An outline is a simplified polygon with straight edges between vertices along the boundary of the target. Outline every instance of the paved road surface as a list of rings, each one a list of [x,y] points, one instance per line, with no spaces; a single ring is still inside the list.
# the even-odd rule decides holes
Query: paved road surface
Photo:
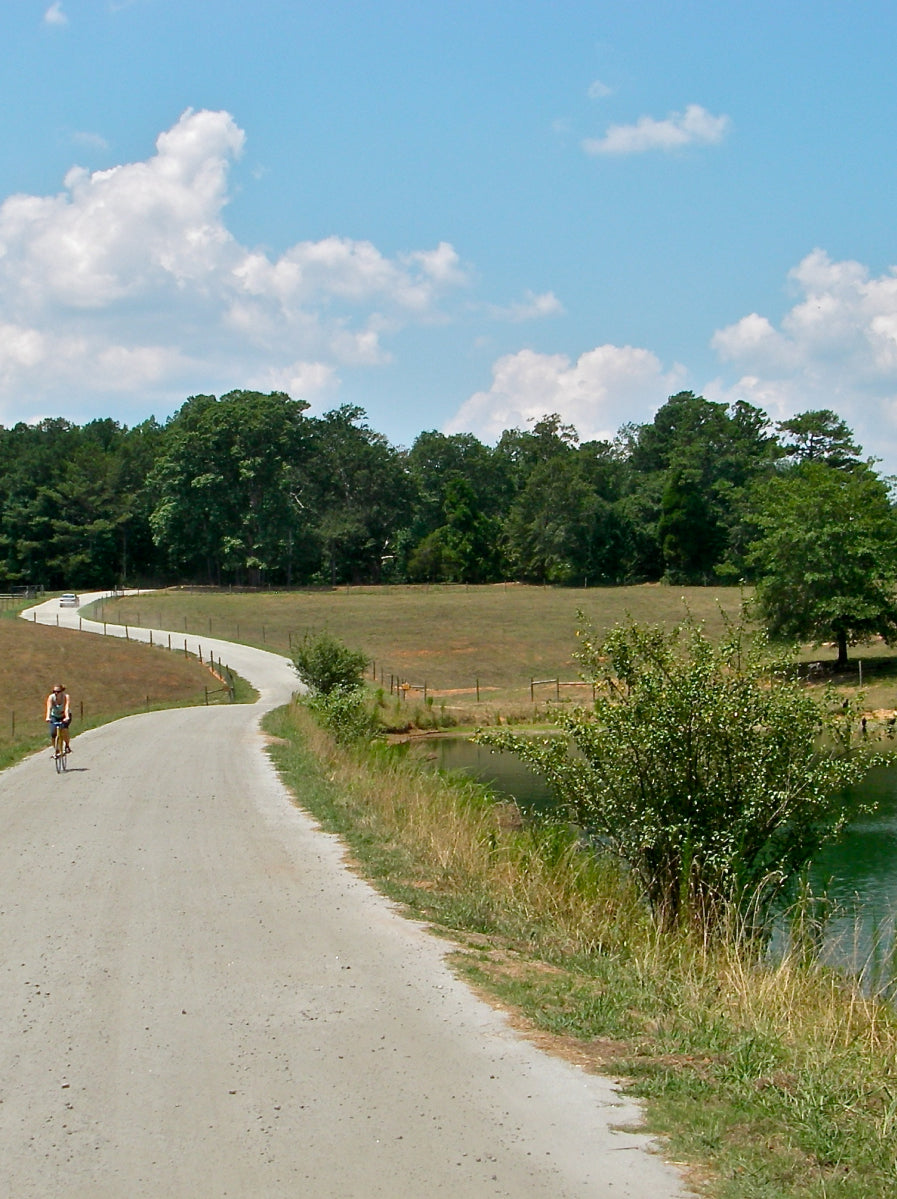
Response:
[[[220,643],[221,657],[261,688],[259,705],[143,714],[75,737],[70,772],[58,778],[45,751],[0,776],[3,831],[0,847],[0,1199],[219,1199],[364,1199],[452,1195],[455,1199],[600,1197],[666,1199],[683,1194],[679,1180],[639,1135],[610,1130],[638,1116],[608,1082],[544,1054],[512,1032],[502,1016],[472,996],[444,965],[441,945],[343,868],[339,844],[295,808],[267,762],[257,724],[261,711],[287,698],[296,682],[288,663],[275,655]],[[37,618],[57,622],[53,604],[39,607]],[[36,704],[47,680],[36,680]]]

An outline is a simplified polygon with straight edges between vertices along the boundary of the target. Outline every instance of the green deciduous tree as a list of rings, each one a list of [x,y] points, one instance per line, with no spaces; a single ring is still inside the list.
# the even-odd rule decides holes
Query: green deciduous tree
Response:
[[[754,519],[759,532],[748,551],[747,560],[757,572],[757,603],[773,635],[819,642],[833,640],[838,646],[838,665],[847,663],[848,646],[879,636],[889,643],[897,637],[897,601],[894,594],[897,575],[897,522],[887,486],[868,465],[859,464],[849,471],[814,458],[764,482],[756,491]]]
[[[212,396],[191,397],[165,427],[160,454],[149,485],[156,503],[150,519],[157,545],[165,551],[170,567],[219,583],[224,578],[239,582],[257,583],[271,572],[290,580],[294,561],[307,557],[310,534],[297,499],[311,454],[311,435],[303,413],[308,405],[282,394],[233,391],[217,400]]]
[[[436,581],[478,583],[496,578],[499,558],[498,547],[500,528],[496,520],[488,517],[479,509],[476,494],[465,478],[455,474],[446,480],[443,497],[443,523],[421,540],[408,559],[407,572],[412,581]]]
[[[314,635],[307,635],[293,653],[293,663],[300,680],[315,693],[327,695],[339,690],[350,691],[360,688],[368,658],[363,651],[351,649],[329,632],[325,631]]]
[[[314,450],[308,494],[323,558],[322,576],[327,582],[380,581],[384,561],[393,554],[395,533],[406,522],[413,488],[400,454],[384,436],[371,429],[362,408],[345,404],[314,421]]]
[[[5,579],[78,587],[115,584],[136,573],[145,578],[154,569],[154,553],[148,521],[149,510],[144,484],[154,462],[159,428],[152,420],[130,430],[109,419],[96,419],[79,428],[61,420],[45,420],[33,426],[20,424],[9,430],[0,430],[0,573]]]
[[[509,559],[517,577],[533,581],[563,584],[606,581],[611,577],[619,554],[619,520],[611,504],[599,494],[589,477],[587,463],[576,450],[536,465],[511,507],[506,524]]]
[[[730,406],[682,391],[666,400],[650,424],[623,427],[620,438],[632,473],[630,488],[637,498],[626,505],[631,511],[651,515],[651,505],[640,501],[639,492],[661,497],[656,510],[656,524],[646,526],[638,536],[644,548],[653,533],[667,579],[674,582],[706,582],[725,561],[740,558],[744,504],[752,478],[767,471],[780,454],[765,413],[741,401]]]
[[[623,858],[639,882],[658,922],[667,929],[690,919],[712,932],[733,910],[754,921],[756,930],[765,928],[776,901],[824,843],[838,832],[850,815],[837,791],[860,777],[870,764],[849,755],[849,719],[832,715],[795,680],[792,658],[773,655],[763,637],[751,637],[741,625],[732,625],[720,646],[713,645],[697,624],[687,619],[672,631],[630,623],[599,638],[581,622],[579,659],[584,675],[597,687],[594,710],[579,709],[558,718],[568,737],[532,739],[509,733],[480,734],[480,741],[517,754],[544,776],[565,815],[594,837],[604,849]]]

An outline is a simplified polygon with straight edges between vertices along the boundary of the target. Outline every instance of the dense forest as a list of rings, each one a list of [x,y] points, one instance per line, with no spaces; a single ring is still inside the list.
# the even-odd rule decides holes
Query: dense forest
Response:
[[[282,394],[235,391],[224,396],[194,395],[163,425],[151,419],[130,429],[105,418],[78,426],[60,418],[0,429],[0,586],[41,585],[50,588],[193,582],[242,585],[296,585],[391,581],[487,582],[510,579],[578,586],[661,580],[694,583],[750,578],[757,563],[750,550],[762,528],[764,483],[812,462],[833,471],[877,477],[842,420],[831,411],[813,411],[773,426],[764,412],[743,402],[728,406],[685,391],[669,398],[650,423],[625,425],[613,440],[581,442],[575,429],[551,413],[525,429],[507,429],[493,447],[468,434],[421,433],[410,448],[398,448],[370,427],[362,410],[348,405],[314,418],[305,403]]]

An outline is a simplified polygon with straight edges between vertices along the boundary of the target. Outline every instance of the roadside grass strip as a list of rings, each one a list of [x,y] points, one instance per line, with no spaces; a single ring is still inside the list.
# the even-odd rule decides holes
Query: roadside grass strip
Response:
[[[770,962],[734,929],[717,944],[703,944],[689,933],[659,934],[621,869],[579,848],[572,831],[562,825],[528,826],[514,808],[471,781],[432,774],[376,745],[360,749],[339,747],[299,703],[265,717],[272,759],[300,805],[345,842],[355,867],[410,914],[453,942],[452,964],[481,994],[508,1010],[525,1034],[587,1068],[613,1074],[646,1103],[648,1128],[665,1138],[669,1157],[688,1164],[692,1186],[718,1199],[888,1199],[897,1193],[897,1019],[892,1007],[869,997],[851,980],[799,952]]]

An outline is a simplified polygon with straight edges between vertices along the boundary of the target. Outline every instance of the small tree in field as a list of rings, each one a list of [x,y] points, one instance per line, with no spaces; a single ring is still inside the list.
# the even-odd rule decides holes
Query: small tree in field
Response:
[[[350,691],[360,687],[368,658],[363,651],[353,650],[327,631],[311,636],[306,636],[300,646],[293,651],[293,664],[301,681],[316,694],[327,695],[339,690]]]
[[[754,517],[759,533],[748,549],[747,561],[757,572],[757,604],[773,636],[836,642],[839,668],[847,665],[849,645],[879,637],[890,644],[897,639],[897,519],[892,505],[889,486],[865,463],[847,470],[811,458],[789,472],[769,478],[756,490]]]
[[[594,710],[577,709],[558,718],[568,737],[531,739],[508,733],[479,734],[479,741],[516,754],[544,776],[566,816],[630,866],[661,926],[669,929],[692,919],[710,933],[734,910],[750,917],[756,930],[765,928],[775,903],[824,843],[836,835],[850,815],[838,790],[860,778],[870,763],[849,756],[850,717],[832,715],[795,680],[792,659],[773,656],[764,637],[750,635],[742,625],[732,626],[717,647],[690,618],[671,631],[629,623],[599,639],[580,616],[578,660],[597,690]]]

